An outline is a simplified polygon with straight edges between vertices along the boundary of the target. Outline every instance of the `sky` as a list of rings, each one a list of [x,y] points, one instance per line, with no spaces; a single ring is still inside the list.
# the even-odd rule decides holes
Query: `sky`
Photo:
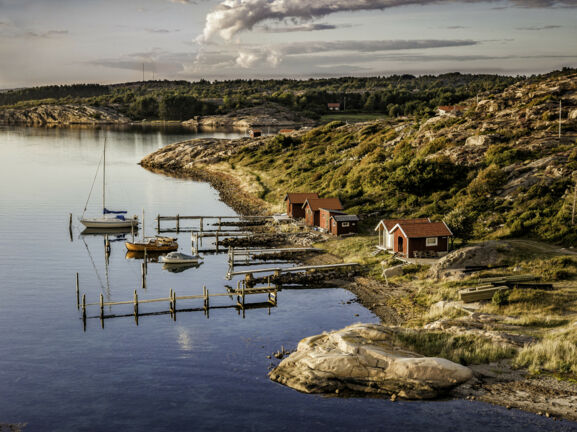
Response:
[[[525,75],[547,72],[565,67],[577,67],[577,0],[174,0],[0,0],[0,89],[56,84],[85,83],[116,83],[149,79],[215,80],[242,78],[297,78],[347,76],[369,76],[408,73],[418,75],[450,72]]]

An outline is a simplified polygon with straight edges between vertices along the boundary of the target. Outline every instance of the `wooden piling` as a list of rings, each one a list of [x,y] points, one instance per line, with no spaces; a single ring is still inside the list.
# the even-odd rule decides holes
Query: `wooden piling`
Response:
[[[79,274],[77,271],[76,276],[76,291],[77,309],[81,308],[80,307],[80,299],[79,282]]]
[[[201,233],[203,230],[203,219],[204,221],[203,217],[200,217],[199,222],[200,220],[200,229],[199,229]]]
[[[138,316],[138,297],[137,290],[134,290],[134,315],[137,316]]]
[[[69,232],[71,241],[73,240],[72,225],[72,213],[70,213],[69,216]]]
[[[83,316],[85,319],[86,315],[86,294],[83,294],[82,297],[82,310]]]
[[[178,213],[176,216],[176,232],[179,233],[180,229],[180,217]]]
[[[223,218],[219,217],[218,220],[218,231],[221,231],[221,219]]]
[[[101,292],[100,297],[100,318],[102,319],[104,315],[104,306],[103,295]]]
[[[144,290],[146,287],[146,280],[145,265],[143,262],[141,265],[142,287]]]
[[[170,289],[169,298],[169,310],[172,314],[174,310],[173,303],[173,291],[174,290]]]
[[[157,233],[160,234],[160,214],[157,214]]]

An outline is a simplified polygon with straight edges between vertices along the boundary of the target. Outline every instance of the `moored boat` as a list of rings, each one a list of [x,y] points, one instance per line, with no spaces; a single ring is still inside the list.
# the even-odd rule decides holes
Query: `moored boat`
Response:
[[[171,252],[164,256],[159,257],[159,261],[160,261],[166,264],[185,264],[196,263],[203,258],[198,255],[188,255],[183,253],[177,252]]]
[[[140,241],[126,242],[125,244],[128,251],[141,252],[139,251],[156,252],[165,252],[174,251],[178,249],[178,244],[175,238],[169,237],[158,236],[154,237],[150,237],[146,238]]]

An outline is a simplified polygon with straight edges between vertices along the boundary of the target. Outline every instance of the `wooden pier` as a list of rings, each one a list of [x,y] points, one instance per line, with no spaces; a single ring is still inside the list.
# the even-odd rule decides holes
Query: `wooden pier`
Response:
[[[175,230],[176,232],[180,232],[180,222],[184,220],[199,220],[199,226],[198,231],[203,232],[204,230],[204,220],[217,220],[219,228],[223,219],[253,220],[271,220],[274,218],[271,216],[201,216],[182,216],[178,214],[175,216],[161,216],[159,213],[156,218],[157,224],[157,231],[160,235],[161,232],[166,232],[166,230],[161,230],[161,221],[175,221],[176,225]]]
[[[140,305],[151,303],[168,302],[168,311],[161,312],[171,314],[176,321],[177,305],[177,301],[192,300],[203,300],[203,305],[202,309],[185,309],[188,310],[203,310],[207,316],[211,308],[210,303],[211,298],[222,297],[227,297],[231,298],[236,296],[236,304],[231,306],[243,310],[251,307],[255,303],[246,303],[246,297],[250,295],[267,294],[266,304],[272,307],[277,307],[277,299],[278,289],[275,285],[271,285],[269,280],[268,286],[252,288],[248,288],[245,280],[239,280],[236,289],[229,289],[224,293],[215,293],[211,294],[208,289],[204,285],[202,294],[197,295],[177,296],[175,291],[171,289],[168,297],[149,299],[139,299],[137,290],[134,290],[134,295],[132,300],[118,301],[104,301],[103,294],[100,294],[99,303],[86,303],[86,294],[80,295],[79,281],[77,273],[76,280],[76,293],[77,309],[82,310],[82,317],[85,323],[87,316],[87,307],[99,306],[100,312],[98,317],[102,320],[117,317],[117,315],[105,315],[104,311],[105,307],[110,307],[122,305],[133,305],[133,314],[137,322],[139,315],[143,315],[139,310]],[[263,301],[257,304],[262,305]],[[152,314],[160,314],[156,312]]]
[[[274,273],[275,275],[279,275],[283,273],[294,272],[307,272],[311,270],[319,270],[340,268],[353,267],[358,266],[358,263],[341,263],[337,264],[315,265],[304,266],[282,267],[261,268],[248,270],[234,271],[230,270],[227,275],[227,279],[231,280],[233,276],[242,275],[251,280],[253,273]]]
[[[242,265],[250,265],[252,260],[261,260],[263,256],[286,253],[293,254],[312,252],[318,253],[322,252],[320,249],[307,247],[297,248],[228,248],[228,258],[229,266]]]

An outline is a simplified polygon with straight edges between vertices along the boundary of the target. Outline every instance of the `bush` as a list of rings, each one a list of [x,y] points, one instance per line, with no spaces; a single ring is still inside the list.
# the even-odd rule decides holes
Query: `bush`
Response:
[[[502,289],[495,292],[492,298],[492,304],[496,305],[497,306],[507,305],[509,302],[510,290],[506,289]]]

